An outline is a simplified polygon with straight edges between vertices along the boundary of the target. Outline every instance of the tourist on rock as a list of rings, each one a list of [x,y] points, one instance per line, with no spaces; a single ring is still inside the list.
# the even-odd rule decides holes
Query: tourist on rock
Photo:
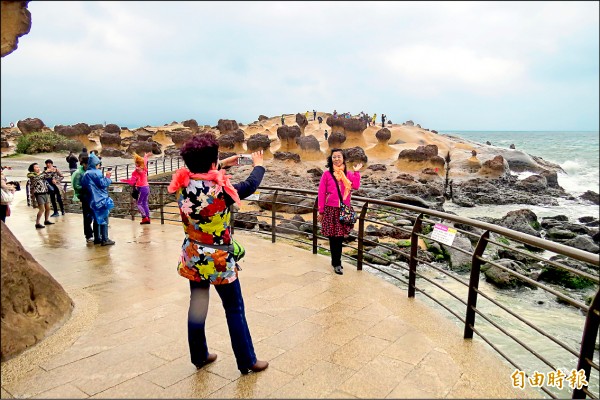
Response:
[[[108,187],[112,182],[110,168],[104,177],[100,171],[101,163],[98,157],[91,152],[88,161],[88,165],[85,173],[81,179],[81,185],[83,189],[88,197],[91,210],[95,220],[98,225],[98,229],[101,246],[113,245],[116,243],[108,237],[108,219],[110,210],[114,207],[114,202],[109,196],[108,191]]]
[[[214,134],[208,133],[194,136],[182,145],[180,152],[186,166],[176,171],[168,188],[169,193],[176,193],[185,235],[178,264],[178,273],[189,280],[191,294],[188,315],[188,339],[191,361],[198,369],[216,360],[217,354],[209,353],[206,340],[205,325],[209,303],[209,290],[212,283],[221,299],[224,308],[233,351],[238,368],[242,374],[262,371],[268,367],[268,362],[257,360],[246,318],[241,288],[238,277],[239,266],[237,262],[243,255],[243,248],[231,238],[230,211],[233,204],[241,205],[241,201],[255,192],[265,173],[262,151],[252,153],[253,169],[246,180],[233,185],[221,167],[237,166],[238,155],[218,161],[218,142]]]
[[[148,160],[152,153],[145,153],[143,158],[135,153],[133,154],[136,167],[129,179],[121,179],[121,182],[127,183],[138,188],[139,192],[137,200],[137,206],[142,218],[141,224],[150,224],[149,196],[150,192],[150,187],[148,181]]]
[[[317,117],[316,114],[317,114],[316,110],[313,109],[313,121],[315,121]]]
[[[51,225],[55,223],[49,221],[50,211],[50,201],[48,193],[48,184],[47,180],[52,177],[51,172],[42,172],[40,166],[36,163],[32,163],[28,168],[27,178],[29,179],[30,199],[31,206],[38,209],[35,227],[37,229],[42,229],[46,227],[44,225]],[[44,224],[40,223],[42,215],[44,215]]]
[[[362,163],[355,164],[353,172],[348,172],[346,167],[344,151],[340,149],[332,149],[330,155],[327,159],[327,170],[324,171],[320,180],[318,194],[318,220],[321,224],[321,233],[329,239],[332,266],[336,274],[343,274],[341,259],[343,240],[349,233],[354,226],[345,224],[340,223],[340,206],[342,201],[345,205],[350,205],[352,189],[358,190],[360,186],[360,175],[359,171],[362,167]]]
[[[324,135],[325,140],[327,141],[328,137],[328,132],[329,131],[325,130]]]
[[[382,128],[385,127],[386,116],[387,115],[383,114],[381,115],[382,127]]]
[[[305,117],[308,122],[309,115],[309,112],[308,109],[305,113]]]
[[[50,159],[45,160],[45,165],[44,171],[48,172],[49,176],[47,180],[49,185],[48,186],[48,190],[54,213],[50,217],[58,217],[59,215],[57,205],[57,201],[60,208],[62,215],[65,215],[61,192],[62,186],[62,181],[64,177],[60,170],[53,165],[53,161]]]
[[[285,124],[285,116],[283,113],[281,116],[281,123],[283,127]]]
[[[333,118],[337,119],[338,115],[338,114],[336,110],[334,110],[333,114]]]
[[[320,116],[318,117],[319,129],[321,125],[321,124],[323,120],[324,119]]]
[[[80,201],[82,205],[82,209],[84,233],[87,243],[101,244],[98,225],[94,217],[90,205],[90,199],[88,193],[83,188],[81,184],[81,180],[86,171],[89,157],[86,155],[80,157],[80,167],[72,174],[71,181],[74,193],[73,200],[75,202]]]
[[[73,151],[70,151],[68,157],[67,155],[66,160],[69,166],[70,173],[71,175],[77,170],[78,166],[78,157],[76,157],[73,153]]]
[[[376,118],[377,114],[375,112],[372,118],[372,122],[371,120],[373,126],[375,126],[376,122]]]

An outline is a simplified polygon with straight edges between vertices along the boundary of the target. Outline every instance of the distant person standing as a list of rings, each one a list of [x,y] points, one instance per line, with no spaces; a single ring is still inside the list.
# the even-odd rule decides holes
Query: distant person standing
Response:
[[[328,132],[326,129],[324,135],[326,142],[328,138]]]
[[[80,163],[81,161],[81,157],[86,156],[84,157],[89,157],[88,151],[86,147],[83,147],[78,157]]]
[[[99,244],[101,243],[99,235],[98,225],[96,221],[94,220],[92,211],[90,207],[90,202],[88,194],[83,188],[81,184],[81,180],[87,168],[88,162],[88,156],[87,155],[80,157],[80,167],[71,175],[71,181],[74,193],[73,198],[73,202],[80,201],[82,206],[83,223],[85,239],[89,243]]]
[[[317,114],[315,110],[313,108],[313,121],[317,120],[316,119],[316,114]]]
[[[112,183],[110,170],[106,172],[106,176],[103,176],[100,170],[101,166],[100,160],[95,154],[91,153],[89,157],[87,169],[81,180],[81,185],[83,189],[89,197],[90,205],[94,218],[98,225],[101,246],[113,245],[116,243],[108,237],[108,219],[110,210],[114,207],[114,203],[108,193],[108,186]]]
[[[150,188],[148,181],[148,160],[152,153],[145,153],[143,158],[134,152],[135,169],[129,179],[121,179],[121,181],[130,185],[138,187],[139,193],[137,200],[137,206],[142,218],[140,224],[150,224],[150,213],[148,201],[149,200]]]
[[[281,123],[283,127],[285,124],[285,117],[283,113],[281,116]]]
[[[58,168],[53,165],[53,162],[50,158],[45,161],[45,166],[44,170],[48,173],[47,183],[48,181],[48,190],[54,213],[50,217],[58,217],[59,215],[57,205],[57,201],[60,208],[62,215],[65,215],[60,186],[62,181],[64,177]]]
[[[375,112],[372,118],[372,123],[374,127],[376,123],[376,118],[377,114]]]
[[[334,109],[333,116],[336,120],[338,116],[338,114],[336,110],[335,110]]]
[[[318,117],[319,129],[321,126],[321,124],[323,120],[321,116]]]
[[[383,114],[381,115],[382,127],[382,128],[385,127],[386,116],[387,115]]]
[[[73,153],[73,151],[70,151],[68,156],[66,158],[67,163],[68,163],[71,176],[77,170],[78,166],[78,157],[76,157]]]
[[[308,122],[309,115],[309,112],[308,109],[305,113],[305,117]]]

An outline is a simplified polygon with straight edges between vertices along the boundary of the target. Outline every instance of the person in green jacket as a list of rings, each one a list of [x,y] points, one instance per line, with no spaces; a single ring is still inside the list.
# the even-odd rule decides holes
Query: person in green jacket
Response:
[[[89,157],[85,155],[80,157],[80,167],[71,175],[71,183],[74,191],[73,200],[74,202],[81,201],[82,207],[84,233],[87,243],[99,244],[100,242],[97,222],[94,220],[92,211],[86,194],[81,184],[81,179],[86,172]]]

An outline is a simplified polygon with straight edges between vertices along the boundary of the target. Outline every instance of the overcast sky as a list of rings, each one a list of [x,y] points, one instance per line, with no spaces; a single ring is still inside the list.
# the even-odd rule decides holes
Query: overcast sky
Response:
[[[19,39],[18,50],[1,59],[1,126],[29,117],[40,117],[51,129],[55,124],[112,123],[133,128],[146,125],[158,125],[194,118],[201,124],[215,125],[220,117],[250,124],[261,114],[269,116],[307,111],[385,113],[395,124],[410,119],[426,128],[443,130],[599,130],[599,2],[163,2],[60,2],[31,1],[32,31]]]

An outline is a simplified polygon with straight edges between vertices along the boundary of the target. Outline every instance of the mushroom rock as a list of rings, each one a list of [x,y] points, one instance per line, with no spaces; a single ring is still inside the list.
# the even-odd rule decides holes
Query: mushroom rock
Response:
[[[297,151],[298,147],[296,139],[302,136],[300,126],[289,126],[279,126],[277,129],[277,137],[280,139],[281,145],[278,151],[285,152],[293,151]]]
[[[140,128],[136,130],[135,129],[134,133],[138,141],[147,141],[152,140],[154,133],[144,128]]]
[[[194,119],[188,119],[190,120],[183,121],[182,124],[185,127],[190,128],[193,133],[198,133],[199,130],[199,126],[196,120]]]
[[[418,181],[424,184],[437,181],[442,182],[443,178],[439,175],[439,168],[428,168],[430,167],[423,169],[420,173],[418,177]]]
[[[302,160],[319,160],[323,159],[323,154],[320,149],[320,144],[317,138],[313,135],[297,138],[297,142],[300,148],[300,153]]]
[[[239,129],[218,137],[219,149],[222,149],[235,152],[236,153],[245,153],[246,151],[243,146],[245,138],[243,130]]]
[[[473,173],[478,172],[481,167],[481,163],[478,159],[476,150],[472,150],[471,152],[471,156],[467,161],[467,165],[469,169],[469,172]]]
[[[104,127],[104,131],[107,133],[113,133],[120,134],[121,130],[121,129],[118,125],[114,124],[108,124]]]
[[[297,113],[295,117],[295,120],[301,131],[301,135],[304,136],[304,132],[306,127],[308,124],[308,122],[305,116],[299,113]]]
[[[18,48],[18,38],[29,33],[31,28],[31,14],[27,8],[29,1],[1,1],[1,24],[1,44],[0,48],[1,57],[4,57]]]
[[[117,148],[107,147],[105,147],[100,150],[100,156],[105,157],[125,157],[126,153],[122,150]]]
[[[287,152],[276,151],[274,154],[274,159],[283,161],[287,161],[290,160],[296,163],[300,163],[300,155],[295,153]]]
[[[180,156],[180,149],[178,148],[174,145],[171,145],[164,149],[163,155],[166,157],[176,157]]]
[[[69,125],[64,126],[62,125],[56,125],[53,132],[78,141],[82,143],[82,145],[90,150],[96,149],[96,144],[91,141],[88,136],[92,131],[91,127],[87,124],[83,123],[79,123],[71,126]]]
[[[346,137],[344,133],[340,132],[334,132],[336,133],[331,133],[328,137],[328,144],[330,149],[338,148],[342,148],[343,144],[346,140]]]
[[[24,134],[29,134],[35,132],[41,132],[49,130],[40,118],[28,118],[26,119],[17,121],[17,125],[18,129]]]
[[[74,306],[73,302],[64,289],[31,255],[22,245],[4,222],[0,222],[1,228],[1,258],[2,262],[1,275],[1,348],[0,354],[3,362],[19,354],[23,351],[39,342],[56,330],[70,318]]]
[[[180,149],[183,144],[184,143],[193,137],[193,134],[191,130],[180,130],[182,131],[172,132],[171,135],[171,139],[177,149]]]
[[[67,125],[66,126],[60,125],[56,125],[53,130],[56,133],[69,138],[78,136],[78,132],[73,126]]]
[[[345,133],[344,122],[344,118],[335,118],[331,116],[326,119],[326,124],[331,127],[331,134],[338,133],[346,134]]]
[[[219,131],[221,135],[227,134],[239,129],[239,127],[238,123],[234,120],[219,119],[218,121],[217,128]]]
[[[263,121],[268,120],[268,117],[264,115],[259,115],[258,120],[259,121]]]
[[[93,133],[93,131],[102,130],[104,128],[102,124],[92,124],[94,125],[90,125],[90,129],[91,129]]]
[[[410,126],[414,126],[414,122],[411,120],[406,121],[403,125]]]
[[[494,177],[501,177],[506,176],[510,173],[510,169],[507,161],[500,155],[496,155],[493,159],[485,161],[482,165],[480,171],[479,169],[479,174]]]
[[[343,121],[344,131],[347,141],[343,144],[347,147],[354,147],[358,146],[364,148],[367,146],[363,133],[367,126],[367,122],[356,118],[344,118]]]
[[[382,128],[376,132],[375,136],[379,142],[366,150],[366,153],[369,157],[374,158],[387,159],[394,158],[399,151],[389,146],[388,142],[391,138],[391,132],[386,128]]]
[[[363,148],[356,146],[357,147],[348,148],[344,150],[346,162],[353,165],[359,163],[367,164],[368,158],[365,153]]]
[[[396,165],[400,170],[416,171],[420,171],[427,167],[434,168],[438,168],[439,173],[444,173],[445,169],[445,160],[438,155],[438,149],[437,145],[427,145],[425,146],[418,146],[416,150],[408,149],[402,150],[398,156],[398,159]]]
[[[269,139],[268,135],[264,134],[254,134],[247,139],[247,148],[249,152],[254,152],[262,150],[263,152],[263,158],[268,159],[274,158],[270,150],[271,139]]]

